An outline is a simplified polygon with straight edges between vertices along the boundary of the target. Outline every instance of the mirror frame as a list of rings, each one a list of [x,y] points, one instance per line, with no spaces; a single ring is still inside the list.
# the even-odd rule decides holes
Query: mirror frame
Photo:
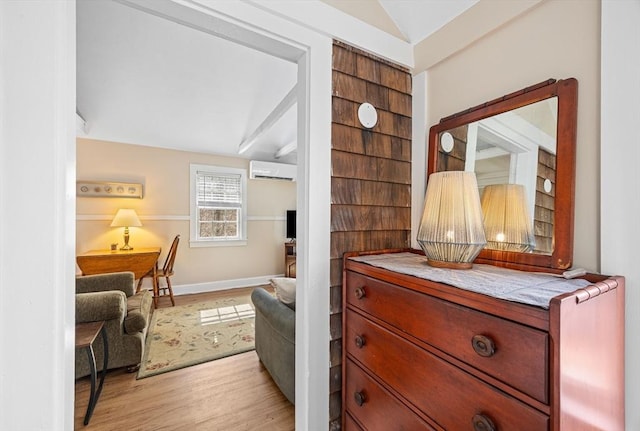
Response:
[[[564,270],[572,266],[574,234],[575,186],[577,119],[577,96],[578,82],[574,77],[562,80],[551,79],[504,96],[441,119],[439,123],[430,128],[428,148],[427,177],[432,173],[436,172],[438,159],[438,137],[442,132],[552,97],[558,97],[556,170],[553,247],[552,254],[540,254],[513,252],[485,249],[480,253],[475,262],[526,270]]]

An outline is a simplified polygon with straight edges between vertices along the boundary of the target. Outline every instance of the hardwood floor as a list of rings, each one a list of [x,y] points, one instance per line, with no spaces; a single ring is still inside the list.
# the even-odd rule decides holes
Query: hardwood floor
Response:
[[[281,393],[266,370],[260,363],[254,350],[249,352],[138,380],[135,373],[127,373],[123,370],[114,370],[107,373],[101,395],[88,426],[82,425],[88,402],[90,386],[89,377],[76,381],[75,400],[75,429],[99,430],[198,430],[207,431],[222,430],[226,431],[259,430],[287,431],[295,429],[294,408]],[[176,296],[176,305],[240,293],[240,289],[224,292]],[[160,301],[159,307],[171,306],[167,298]]]

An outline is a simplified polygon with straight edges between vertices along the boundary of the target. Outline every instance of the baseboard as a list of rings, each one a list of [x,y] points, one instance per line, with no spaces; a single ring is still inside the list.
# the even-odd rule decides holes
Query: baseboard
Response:
[[[182,295],[217,291],[263,285],[268,284],[270,279],[276,277],[282,277],[284,274],[279,274],[275,275],[269,275],[239,279],[225,280],[202,283],[177,285],[172,283],[174,295]]]

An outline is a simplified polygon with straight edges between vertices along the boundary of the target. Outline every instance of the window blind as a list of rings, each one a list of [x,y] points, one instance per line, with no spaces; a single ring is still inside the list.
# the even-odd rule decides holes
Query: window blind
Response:
[[[202,172],[197,172],[197,203],[198,207],[237,207],[242,205],[242,198],[241,175],[237,174]]]

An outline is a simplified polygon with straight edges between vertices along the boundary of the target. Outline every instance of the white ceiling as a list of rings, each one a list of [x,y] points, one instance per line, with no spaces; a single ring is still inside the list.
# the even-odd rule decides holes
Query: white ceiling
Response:
[[[476,3],[479,0],[378,0],[382,6],[408,42],[415,44],[432,34],[454,18]]]
[[[255,133],[296,84],[297,66],[293,63],[138,10],[109,0],[77,1],[77,110],[86,122],[86,134],[80,136],[101,140],[289,163],[296,163],[296,150],[277,159],[275,155],[284,147],[292,147],[296,140],[296,104],[287,108],[274,124],[266,129],[246,152],[239,154],[238,150],[241,143]],[[408,41],[416,43],[474,4],[477,0],[379,0],[379,4]]]

